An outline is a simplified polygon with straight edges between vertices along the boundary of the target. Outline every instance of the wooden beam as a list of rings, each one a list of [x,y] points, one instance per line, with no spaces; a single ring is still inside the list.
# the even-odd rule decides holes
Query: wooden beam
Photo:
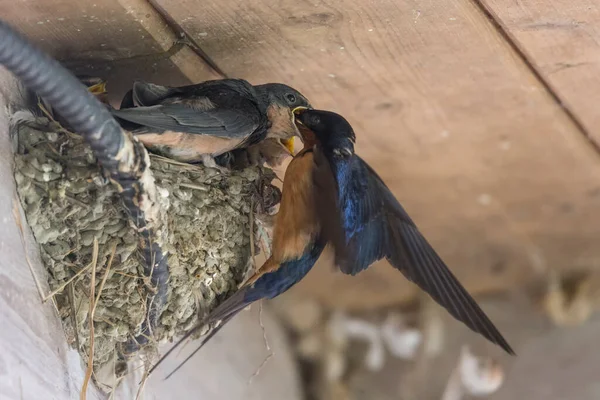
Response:
[[[26,0],[18,2],[0,2],[0,14],[4,20],[17,28],[36,44],[76,73],[100,77],[108,80],[109,97],[117,104],[136,78],[156,83],[170,85],[181,85],[217,78],[216,74],[189,48],[183,44],[173,48],[178,38],[146,0],[75,1],[71,0],[56,0],[45,2]]]
[[[600,113],[597,106],[600,101],[600,18],[600,4],[592,0],[553,0],[549,1],[527,0],[517,2],[505,0],[482,0],[482,4],[523,54],[525,59],[560,100],[564,107],[569,111],[580,126],[583,135],[589,135],[600,151]]]

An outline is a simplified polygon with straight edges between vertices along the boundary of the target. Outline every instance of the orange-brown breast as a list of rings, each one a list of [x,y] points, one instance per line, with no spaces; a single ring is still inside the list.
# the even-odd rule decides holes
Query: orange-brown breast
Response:
[[[316,214],[314,200],[314,187],[312,178],[313,162],[313,153],[304,150],[291,161],[285,173],[280,208],[275,220],[272,249],[272,257],[277,263],[299,257],[318,233],[319,225]]]
[[[158,134],[139,134],[135,136],[147,147],[168,153],[171,156],[181,161],[195,161],[203,154],[219,155],[231,150],[241,143],[246,138],[237,138],[233,139],[227,138],[223,138],[209,135],[191,134],[169,131]]]

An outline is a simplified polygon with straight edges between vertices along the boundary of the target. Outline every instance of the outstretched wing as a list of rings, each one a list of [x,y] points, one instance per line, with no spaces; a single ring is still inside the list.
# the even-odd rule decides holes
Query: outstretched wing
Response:
[[[474,331],[479,333],[511,354],[515,354],[498,330],[452,273],[419,231],[414,223],[383,181],[360,157],[353,155],[349,157],[329,159],[338,189],[338,212],[343,230],[342,237],[327,237],[334,247],[336,263],[344,273],[353,275],[367,268],[376,261],[385,258],[411,281],[415,283],[453,316]],[[336,232],[336,228],[328,228],[324,232]],[[334,213],[334,209],[327,209],[325,213]]]

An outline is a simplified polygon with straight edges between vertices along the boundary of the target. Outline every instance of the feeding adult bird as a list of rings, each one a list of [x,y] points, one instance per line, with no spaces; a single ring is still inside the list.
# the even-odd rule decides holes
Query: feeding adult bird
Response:
[[[202,326],[221,323],[203,339],[199,347],[174,370],[167,377],[174,373],[219,331],[221,327],[248,305],[263,298],[273,298],[286,291],[303,278],[315,264],[327,243],[331,244],[335,254],[335,262],[344,273],[354,275],[365,269],[378,260],[385,258],[460,321],[509,353],[515,353],[493,324],[422,236],[413,222],[378,175],[354,152],[355,133],[349,123],[341,116],[331,112],[298,108],[296,117],[305,148],[293,158],[285,172],[280,208],[273,229],[272,255],[238,291],[218,306],[195,328],[165,354],[153,368],[151,372],[184,340]]]
[[[464,323],[468,327],[504,349],[508,353],[514,355],[514,351],[501,334],[419,231],[415,224],[376,172],[354,152],[355,133],[345,118],[332,112],[317,110],[299,110],[297,118],[298,123],[303,125],[301,132],[304,137],[314,135],[313,159],[314,163],[312,174],[316,194],[314,207],[321,227],[322,239],[333,246],[335,263],[344,274],[356,275],[377,261],[385,258],[391,265],[426,292],[455,318]]]
[[[126,94],[119,110],[110,109],[123,128],[133,132],[148,149],[182,162],[195,162],[202,161],[206,166],[223,169],[215,163],[214,158],[236,149],[259,145],[265,139],[270,139],[281,145],[282,150],[293,152],[293,137],[299,134],[293,120],[292,109],[299,107],[310,107],[309,101],[299,92],[293,88],[283,84],[273,83],[253,85],[242,79],[224,79],[208,81],[198,84],[179,87],[169,87],[138,81],[133,84],[133,88]]]
[[[320,234],[320,226],[314,206],[315,189],[312,178],[313,160],[313,143],[309,139],[304,142],[305,148],[292,159],[285,172],[279,211],[275,217],[271,255],[265,263],[230,297],[218,306],[194,328],[190,331],[155,364],[150,373],[182,342],[203,326],[219,323],[203,340],[200,346],[174,370],[167,377],[174,373],[205,344],[235,315],[253,302],[266,298],[273,298],[284,292],[302,279],[314,265],[320,256],[326,244]]]

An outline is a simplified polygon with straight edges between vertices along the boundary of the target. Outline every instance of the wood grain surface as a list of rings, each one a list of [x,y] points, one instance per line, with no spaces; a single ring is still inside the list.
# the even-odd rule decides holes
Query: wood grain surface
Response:
[[[544,80],[580,122],[588,135],[600,146],[600,111],[597,105],[600,101],[600,3],[593,0],[523,0],[519,1],[505,0],[482,0],[490,14],[495,18],[532,65],[541,75]]]
[[[23,0],[16,2],[0,1],[0,14],[2,18],[23,33],[36,45],[60,61],[76,74],[100,77],[108,80],[109,97],[117,104],[136,78],[169,85],[180,85],[217,78],[216,74],[186,46],[173,47],[178,38],[146,0],[110,0],[106,1],[86,0],[79,1],[65,0],[44,1]]]
[[[600,263],[600,249],[595,243],[600,231],[595,215],[600,205],[600,166],[598,154],[476,3],[466,1],[446,0],[433,2],[380,0],[374,1],[257,0],[252,2],[204,0],[160,1],[227,73],[256,82],[279,81],[291,84],[306,94],[316,107],[339,111],[353,124],[358,136],[358,152],[380,173],[439,252],[468,287],[477,292],[504,289],[532,278],[546,268],[597,267]],[[352,307],[372,307],[409,298],[415,292],[397,272],[384,267],[352,278],[333,273],[327,265],[309,275],[300,290],[319,296],[324,302]],[[203,10],[192,15],[186,10]]]

